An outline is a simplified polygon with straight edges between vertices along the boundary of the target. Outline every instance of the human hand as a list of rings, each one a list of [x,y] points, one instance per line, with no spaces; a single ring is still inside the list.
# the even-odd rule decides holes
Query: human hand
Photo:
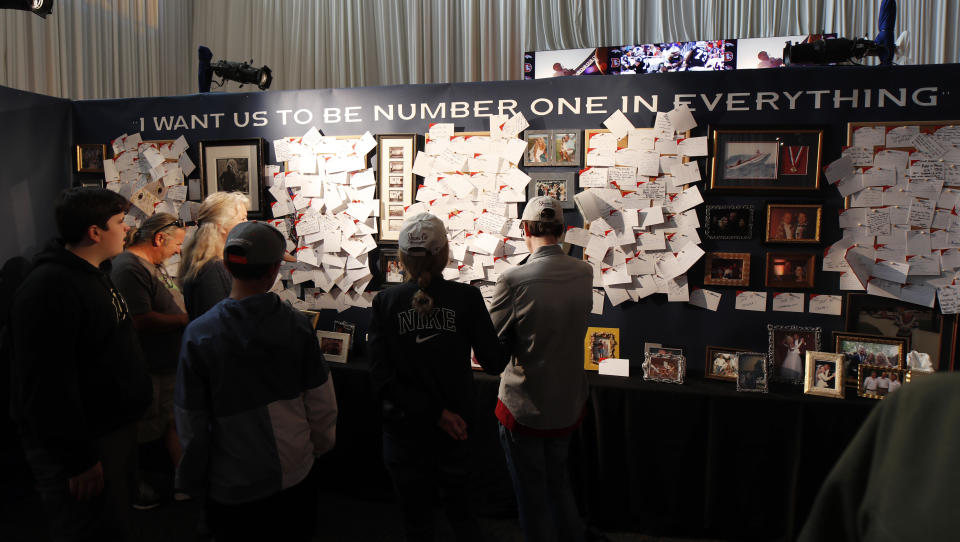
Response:
[[[455,440],[467,440],[467,424],[459,415],[444,408],[437,423],[439,427],[445,431],[449,436]]]
[[[103,491],[104,485],[102,464],[98,461],[93,467],[69,479],[69,489],[71,496],[80,501],[87,501],[97,496]]]

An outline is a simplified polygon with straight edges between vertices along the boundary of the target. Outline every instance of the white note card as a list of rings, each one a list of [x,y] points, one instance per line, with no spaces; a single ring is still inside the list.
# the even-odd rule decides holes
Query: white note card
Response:
[[[767,292],[761,291],[738,291],[736,295],[735,308],[737,310],[742,310],[766,312]]]
[[[603,375],[629,377],[629,359],[613,358],[606,358],[600,361],[599,366],[598,374]]]
[[[808,312],[813,313],[840,316],[842,311],[842,297],[838,295],[811,294],[810,296]]]
[[[800,293],[784,292],[777,292],[773,294],[772,311],[793,312],[803,312],[804,308],[804,294]]]
[[[712,311],[716,311],[722,296],[722,293],[704,289],[697,288],[693,290],[690,294],[689,304],[700,307]]]

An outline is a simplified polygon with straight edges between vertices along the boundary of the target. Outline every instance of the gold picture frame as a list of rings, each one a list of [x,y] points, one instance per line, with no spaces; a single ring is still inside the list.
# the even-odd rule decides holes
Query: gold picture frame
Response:
[[[708,252],[705,256],[704,271],[704,285],[735,286],[750,286],[750,265],[751,253]]]
[[[104,168],[103,163],[107,156],[107,144],[78,144],[76,147],[76,171],[83,173],[104,173]]]
[[[804,378],[804,394],[843,399],[845,387],[844,382],[844,356],[841,354],[809,350],[806,352]]]
[[[905,369],[882,366],[878,365],[858,364],[856,387],[858,396],[874,399],[882,399],[894,392],[901,386],[909,382],[911,377],[911,371]],[[869,378],[876,379],[871,384]],[[882,386],[885,378],[887,386]],[[897,389],[891,389],[894,385]]]
[[[812,244],[821,242],[821,228],[823,209],[823,204],[768,204],[766,209],[765,230],[765,242],[783,244]],[[809,215],[814,215],[815,219],[811,220]]]
[[[620,351],[619,328],[588,327],[584,342],[584,369],[590,371],[599,371],[599,360],[607,358],[620,358]]]

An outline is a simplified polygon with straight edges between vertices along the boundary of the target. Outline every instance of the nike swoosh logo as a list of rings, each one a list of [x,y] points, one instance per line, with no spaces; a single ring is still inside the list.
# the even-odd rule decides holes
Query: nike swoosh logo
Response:
[[[418,336],[415,338],[417,344],[420,344],[429,340],[439,335],[439,333],[437,333],[426,337],[422,337]]]

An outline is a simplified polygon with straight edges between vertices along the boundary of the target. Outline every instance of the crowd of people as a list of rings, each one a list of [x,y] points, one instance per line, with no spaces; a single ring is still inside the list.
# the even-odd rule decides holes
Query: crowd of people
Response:
[[[234,192],[213,193],[200,205],[194,232],[174,215],[155,213],[130,232],[126,218],[131,203],[118,194],[101,188],[71,188],[62,193],[54,211],[59,235],[36,260],[13,299],[11,310],[20,316],[10,322],[12,414],[55,540],[128,540],[131,507],[154,508],[160,499],[138,471],[138,443],[160,442],[175,467],[172,498],[202,500],[203,519],[217,540],[307,540],[314,534],[320,480],[315,459],[335,447],[338,410],[333,379],[308,318],[271,292],[287,254],[284,236],[269,224],[246,221],[247,196]],[[379,293],[374,299],[369,334],[371,373],[383,412],[383,458],[397,494],[406,540],[433,540],[432,501],[438,494],[458,540],[484,540],[488,538],[474,517],[466,484],[473,420],[471,350],[485,371],[502,376],[495,416],[500,424],[500,438],[517,498],[519,519],[527,540],[584,540],[595,533],[582,522],[566,473],[570,438],[586,411],[587,383],[579,353],[592,303],[592,268],[565,254],[558,244],[564,228],[562,207],[554,197],[536,197],[527,203],[520,222],[530,254],[527,262],[501,275],[489,312],[478,289],[442,278],[450,250],[443,222],[426,212],[404,221],[398,251],[408,281]],[[50,313],[67,322],[53,342],[48,338]],[[178,253],[180,259],[175,279],[166,267]]]
[[[732,45],[722,40],[716,41],[702,41],[638,45],[624,48],[620,60],[620,73],[625,74],[658,73],[677,71],[700,71],[734,69]]]

